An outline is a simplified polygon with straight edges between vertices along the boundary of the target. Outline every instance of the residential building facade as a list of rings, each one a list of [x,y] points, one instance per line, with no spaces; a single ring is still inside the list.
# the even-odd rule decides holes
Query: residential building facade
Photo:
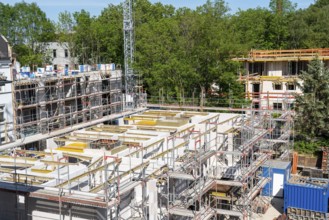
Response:
[[[66,69],[75,69],[78,64],[78,61],[76,57],[73,57],[71,53],[69,48],[69,44],[66,42],[61,42],[63,43],[57,42],[49,42],[44,44],[47,56],[50,58],[51,63],[49,64],[53,65],[54,72],[55,71],[63,71]]]
[[[317,57],[327,65],[329,64],[329,49],[302,49],[298,50],[252,50],[247,57],[233,59],[243,63],[243,71],[240,72],[240,81],[245,84],[245,89],[246,97],[252,101],[253,108],[261,110],[269,109],[270,110],[285,110],[293,108],[296,95],[302,94],[301,86],[303,82],[299,77],[302,71],[307,71],[309,62]]]

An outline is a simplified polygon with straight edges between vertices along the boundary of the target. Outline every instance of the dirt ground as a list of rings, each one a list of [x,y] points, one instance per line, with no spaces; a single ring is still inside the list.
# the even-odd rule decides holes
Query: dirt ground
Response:
[[[284,202],[282,198],[273,198],[271,202],[271,204],[269,208],[265,214],[262,214],[264,215],[254,213],[252,217],[252,219],[259,220],[272,220],[277,217],[283,213]]]

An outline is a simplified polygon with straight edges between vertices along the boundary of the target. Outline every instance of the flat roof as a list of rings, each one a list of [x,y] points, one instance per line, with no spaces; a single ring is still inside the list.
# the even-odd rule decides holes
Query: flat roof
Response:
[[[289,167],[291,163],[286,161],[278,160],[269,160],[265,162],[263,166],[263,167],[267,167],[281,169],[285,169]]]

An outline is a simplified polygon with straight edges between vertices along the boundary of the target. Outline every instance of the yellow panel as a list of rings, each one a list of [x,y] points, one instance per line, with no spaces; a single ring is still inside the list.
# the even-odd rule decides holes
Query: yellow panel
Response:
[[[73,146],[68,145],[64,146],[60,146],[63,148],[76,149],[85,149],[85,147],[79,146]]]
[[[73,146],[74,147],[81,147],[86,148],[87,146],[87,144],[82,142],[76,142],[66,145],[71,147]]]
[[[156,120],[143,120],[139,121],[135,124],[138,125],[147,125],[152,126],[156,125]]]
[[[56,150],[67,152],[84,153],[83,152],[85,151],[83,149],[71,148],[64,147],[60,147],[55,149]]]
[[[38,169],[33,169],[32,167],[31,172],[42,173],[49,173],[54,172],[52,170]]]
[[[211,192],[211,195],[219,197],[226,197],[227,196],[226,193],[222,192]]]

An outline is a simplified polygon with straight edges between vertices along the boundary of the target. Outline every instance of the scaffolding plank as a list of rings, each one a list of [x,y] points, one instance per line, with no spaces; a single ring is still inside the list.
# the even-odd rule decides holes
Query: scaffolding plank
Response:
[[[180,172],[169,172],[168,174],[170,178],[180,179],[191,180],[195,180],[195,176],[194,178],[192,175]]]
[[[169,213],[173,215],[184,216],[192,218],[194,218],[197,214],[198,213],[191,210],[183,208],[177,207],[173,208],[171,208],[169,209]]]
[[[235,181],[227,180],[216,180],[216,184],[221,185],[237,186],[240,187],[244,185],[242,184],[244,183]]]
[[[215,209],[216,213],[219,215],[226,215],[239,217],[243,217],[243,214],[241,212],[237,211],[230,210],[220,209]]]

